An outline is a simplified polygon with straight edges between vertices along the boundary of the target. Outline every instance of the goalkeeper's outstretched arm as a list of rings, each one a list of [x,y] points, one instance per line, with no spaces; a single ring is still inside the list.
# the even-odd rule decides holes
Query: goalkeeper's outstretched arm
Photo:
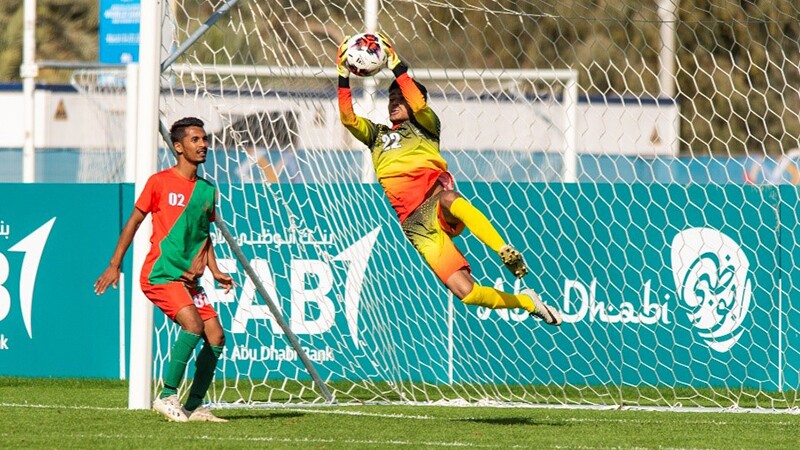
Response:
[[[440,122],[437,116],[427,103],[427,91],[424,91],[422,85],[412,79],[408,73],[408,66],[402,61],[401,61],[389,39],[383,33],[378,33],[382,45],[387,54],[387,67],[393,72],[403,96],[411,110],[415,122],[426,130],[430,134],[438,138],[440,134]]]
[[[353,108],[352,97],[349,81],[350,71],[346,64],[346,46],[350,36],[347,36],[337,50],[336,59],[338,75],[338,87],[337,92],[340,115],[340,119],[342,123],[354,137],[366,145],[371,147],[377,135],[377,128],[375,124],[367,119],[356,115]]]

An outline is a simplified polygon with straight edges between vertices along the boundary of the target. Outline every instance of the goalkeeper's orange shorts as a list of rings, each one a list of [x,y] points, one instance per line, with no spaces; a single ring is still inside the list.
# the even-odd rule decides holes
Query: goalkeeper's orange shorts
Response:
[[[445,221],[439,200],[442,192],[438,192],[427,199],[402,223],[402,230],[414,247],[422,256],[440,280],[445,283],[451,275],[464,268],[469,269],[471,268],[461,252],[454,244],[451,238],[460,234],[464,228],[463,223],[454,228]]]
[[[197,309],[203,322],[217,316],[217,315],[203,289],[197,282],[193,283],[187,283],[180,281],[175,281],[164,284],[151,285],[142,280],[141,287],[146,297],[168,317],[174,321],[176,316],[180,310],[188,306],[194,305]]]

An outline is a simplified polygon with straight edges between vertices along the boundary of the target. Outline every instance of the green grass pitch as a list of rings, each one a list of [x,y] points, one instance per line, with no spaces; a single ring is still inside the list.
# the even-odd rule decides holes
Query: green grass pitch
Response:
[[[800,449],[800,415],[791,413],[780,414],[640,411],[607,409],[601,410],[546,408],[508,408],[421,406],[294,406],[256,409],[224,409],[216,411],[219,416],[229,419],[229,423],[169,423],[150,410],[127,410],[127,383],[122,381],[0,378],[0,448],[308,448],[313,449],[446,448],[507,449],[514,448],[561,449]]]

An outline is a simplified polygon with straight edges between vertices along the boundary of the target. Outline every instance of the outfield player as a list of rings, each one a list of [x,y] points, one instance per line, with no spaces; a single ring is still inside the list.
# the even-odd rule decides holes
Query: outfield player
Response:
[[[338,73],[338,99],[341,121],[353,136],[370,148],[376,175],[400,221],[403,232],[439,278],[463,303],[491,308],[524,308],[533,316],[543,320],[548,324],[558,326],[562,321],[560,313],[554,308],[544,303],[538,294],[528,289],[517,295],[477,284],[472,278],[469,265],[451,238],[458,235],[466,226],[480,240],[498,254],[505,265],[519,279],[528,272],[520,252],[507,244],[483,214],[454,190],[454,181],[439,150],[440,120],[427,103],[427,89],[408,75],[408,68],[400,59],[388,39],[381,35],[381,41],[388,54],[388,67],[396,77],[389,88],[389,116],[392,126],[377,124],[354,113],[345,56],[347,37],[339,48],[336,58]]]
[[[223,329],[213,308],[199,283],[199,279],[207,266],[217,282],[228,291],[233,287],[233,279],[218,268],[209,236],[210,223],[214,221],[216,193],[213,185],[197,175],[198,166],[205,162],[208,149],[208,137],[199,118],[188,117],[177,121],[171,126],[170,137],[177,154],[177,164],[173,167],[155,174],[148,179],[131,215],[123,229],[108,267],[95,283],[95,292],[99,295],[104,293],[109,285],[117,286],[122,260],[146,214],[152,213],[153,230],[150,249],[141,272],[141,288],[149,300],[180,326],[177,339],[170,351],[170,357],[164,378],[164,390],[153,403],[153,409],[172,421],[180,422],[193,421],[226,422],[201,405],[210,384],[225,341]],[[186,404],[181,405],[177,392],[185,373],[188,362],[201,338],[205,341],[196,360],[196,370]]]

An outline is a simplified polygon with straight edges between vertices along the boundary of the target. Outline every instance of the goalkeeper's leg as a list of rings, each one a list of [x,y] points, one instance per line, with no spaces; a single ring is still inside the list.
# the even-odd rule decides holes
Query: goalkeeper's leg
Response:
[[[486,307],[492,309],[522,308],[528,311],[530,315],[544,321],[550,325],[559,326],[562,321],[561,314],[553,307],[544,303],[539,295],[532,290],[528,289],[518,294],[509,293],[475,283],[467,269],[462,269],[450,276],[445,284],[448,288],[466,304]]]
[[[467,269],[461,269],[451,275],[445,283],[449,290],[464,303],[468,305],[482,306],[492,309],[522,308],[529,312],[535,309],[533,301],[528,295],[513,294],[475,283],[470,273]]]
[[[528,271],[520,252],[507,244],[485,215],[455,191],[445,191],[441,193],[440,203],[445,220],[451,223],[456,222],[461,222],[482,242],[498,254],[506,267],[518,278],[522,278]]]
[[[439,198],[433,197],[422,204],[402,225],[404,233],[440,280],[460,299],[466,304],[483,306],[494,309],[503,308],[523,308],[533,316],[544,319],[548,324],[558,325],[561,321],[557,311],[542,303],[538,295],[531,291],[518,294],[512,294],[476,284],[471,276],[469,265],[461,252],[454,244],[450,236],[455,230],[446,231],[440,217]]]

